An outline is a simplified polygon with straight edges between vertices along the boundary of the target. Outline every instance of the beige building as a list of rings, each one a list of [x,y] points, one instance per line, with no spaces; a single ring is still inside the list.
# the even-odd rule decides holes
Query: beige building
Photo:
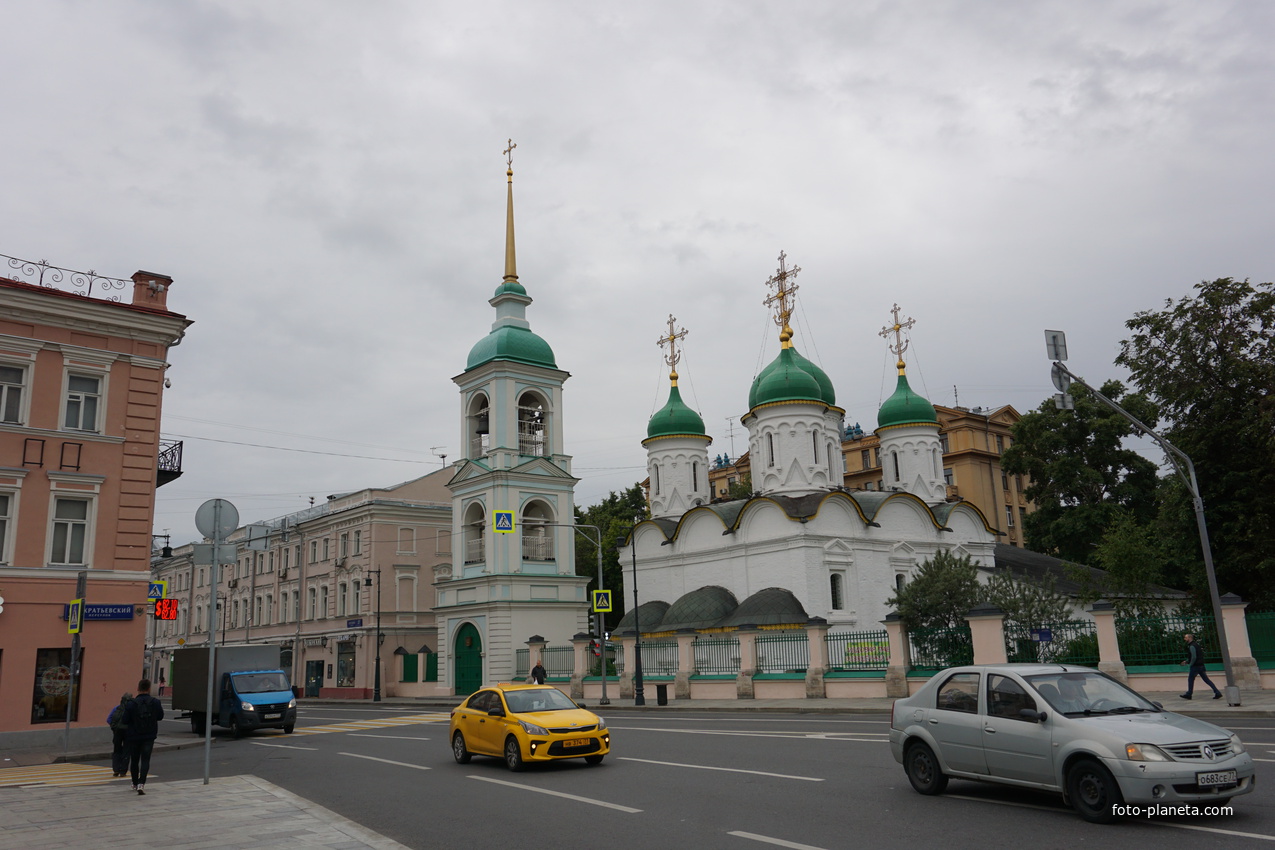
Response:
[[[71,742],[94,743],[110,739],[102,718],[142,676],[155,489],[180,474],[180,444],[161,445],[159,434],[168,350],[180,342],[190,321],[166,307],[171,278],[141,270],[126,281],[6,257],[18,280],[0,277],[0,597],[0,750],[61,745],[69,716]],[[84,599],[78,688],[71,689],[75,666],[66,607],[76,598]]]

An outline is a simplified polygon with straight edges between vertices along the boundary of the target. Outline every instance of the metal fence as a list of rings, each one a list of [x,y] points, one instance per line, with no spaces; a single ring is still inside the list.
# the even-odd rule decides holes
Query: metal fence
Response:
[[[678,671],[678,648],[676,640],[649,640],[641,642],[641,664],[643,676],[674,676]]]
[[[755,638],[757,657],[757,673],[762,674],[789,673],[804,673],[809,665],[809,645],[807,631],[789,631],[760,634]]]
[[[1015,663],[1063,663],[1094,666],[1100,661],[1096,625],[1093,621],[1076,620],[1044,623],[1034,627],[1010,622],[1004,623],[1004,634],[1008,661]]]
[[[530,667],[529,660],[530,652],[529,648],[516,649],[515,657],[515,678],[519,680],[524,679],[529,675]]]
[[[615,678],[622,669],[622,655],[617,645],[608,642],[604,649],[606,664],[606,675],[610,678]],[[589,676],[601,676],[601,667],[603,659],[590,648],[589,659]]]
[[[939,670],[952,666],[973,664],[973,650],[971,629],[967,626],[962,626],[932,629],[915,629],[909,633],[910,655],[910,667],[914,670]]]
[[[1246,624],[1253,658],[1260,664],[1275,664],[1275,612],[1247,613]]]
[[[546,646],[543,650],[543,663],[548,677],[571,677],[574,671],[574,646],[564,646],[558,647]]]
[[[1206,663],[1221,663],[1221,657],[1215,621],[1211,615],[1170,615],[1157,618],[1133,618],[1117,619],[1115,623],[1121,658],[1127,667],[1140,666],[1174,665],[1186,659],[1184,633],[1192,633],[1203,649]]]
[[[887,669],[889,662],[889,641],[887,632],[883,630],[875,631],[828,633],[825,637],[829,667],[829,671],[874,671]]]
[[[693,646],[695,669],[697,673],[705,675],[738,675],[741,665],[739,639],[733,636],[697,635]]]

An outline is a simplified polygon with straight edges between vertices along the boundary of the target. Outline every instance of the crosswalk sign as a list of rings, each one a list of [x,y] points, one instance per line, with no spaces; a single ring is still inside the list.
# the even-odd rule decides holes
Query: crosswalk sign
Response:
[[[494,531],[498,533],[513,533],[515,529],[514,511],[493,511]]]
[[[85,599],[81,598],[70,601],[67,618],[69,634],[76,634],[80,633],[82,629],[84,606]]]
[[[162,599],[167,597],[167,587],[168,583],[165,579],[160,581],[153,581],[149,582],[148,591],[148,601]]]
[[[612,611],[611,590],[596,590],[592,592],[593,602],[593,607],[592,609],[594,613],[606,613]]]

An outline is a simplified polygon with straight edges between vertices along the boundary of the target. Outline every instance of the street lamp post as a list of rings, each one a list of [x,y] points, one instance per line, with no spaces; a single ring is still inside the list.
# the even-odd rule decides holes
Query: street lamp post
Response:
[[[636,526],[641,519],[635,519],[634,525],[630,532],[631,553],[633,577],[633,593],[635,641],[634,659],[635,663],[634,676],[634,706],[645,706],[641,650],[641,637],[640,618],[637,583],[635,532]]]
[[[380,581],[381,569],[367,569],[367,573],[376,575],[376,632],[375,636],[376,648],[374,666],[374,685],[373,702],[381,702],[381,657],[380,653],[382,640],[381,627],[381,610]],[[372,587],[372,579],[369,574],[363,583],[365,587]]]

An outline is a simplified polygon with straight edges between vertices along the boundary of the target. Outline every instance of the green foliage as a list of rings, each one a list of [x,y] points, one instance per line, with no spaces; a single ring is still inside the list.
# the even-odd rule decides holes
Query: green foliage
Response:
[[[604,616],[606,628],[611,631],[624,615],[624,577],[617,550],[624,540],[636,517],[644,519],[650,516],[642,484],[638,483],[620,493],[612,492],[599,503],[583,509],[576,505],[575,524],[596,526],[601,530],[603,579],[605,587],[612,591],[613,611]],[[576,574],[591,577],[588,588],[590,595],[597,587],[597,572],[598,550],[593,540],[597,532],[591,528],[576,534]]]
[[[1205,507],[1220,591],[1233,591],[1265,608],[1275,605],[1275,549],[1268,545],[1275,529],[1275,387],[1275,285],[1223,278],[1197,285],[1193,296],[1166,302],[1162,311],[1142,311],[1125,323],[1133,335],[1122,341],[1117,363],[1131,370],[1132,382],[1158,405],[1169,425],[1165,436],[1192,459]],[[1173,562],[1168,582],[1202,591],[1203,562],[1191,500],[1184,484],[1175,475],[1161,502],[1160,521]]]
[[[745,474],[735,483],[729,486],[728,492],[726,498],[730,500],[744,499],[749,498],[752,494],[751,474]]]
[[[1019,581],[1007,571],[997,571],[981,589],[982,599],[1004,611],[1006,622],[1036,629],[1046,624],[1070,620],[1070,607],[1068,597],[1058,592],[1053,577],[1041,583]]]
[[[956,556],[947,551],[939,551],[933,558],[923,561],[913,579],[885,602],[896,611],[909,630],[963,627],[966,623],[965,617],[969,610],[981,601],[981,592],[976,567],[969,555]]]
[[[1013,428],[1013,444],[1002,454],[1002,467],[1006,473],[1026,475],[1030,481],[1025,494],[1037,507],[1023,519],[1027,548],[1081,564],[1091,563],[1095,546],[1122,511],[1148,522],[1156,512],[1157,467],[1133,450],[1125,448],[1122,441],[1136,432],[1127,419],[1095,398],[1084,386],[1072,385],[1075,411],[1059,411],[1051,398],[1024,416]],[[1156,408],[1141,394],[1126,394],[1122,383],[1108,380],[1100,391],[1151,427],[1156,423]]]
[[[1118,617],[1153,617],[1164,613],[1163,605],[1154,595],[1153,587],[1163,583],[1162,569],[1166,556],[1161,536],[1154,524],[1141,524],[1128,512],[1120,512],[1095,548],[1094,557],[1095,565],[1106,572],[1102,586],[1098,586],[1087,569],[1077,576],[1082,588],[1082,598],[1087,603],[1102,597],[1112,603]]]

